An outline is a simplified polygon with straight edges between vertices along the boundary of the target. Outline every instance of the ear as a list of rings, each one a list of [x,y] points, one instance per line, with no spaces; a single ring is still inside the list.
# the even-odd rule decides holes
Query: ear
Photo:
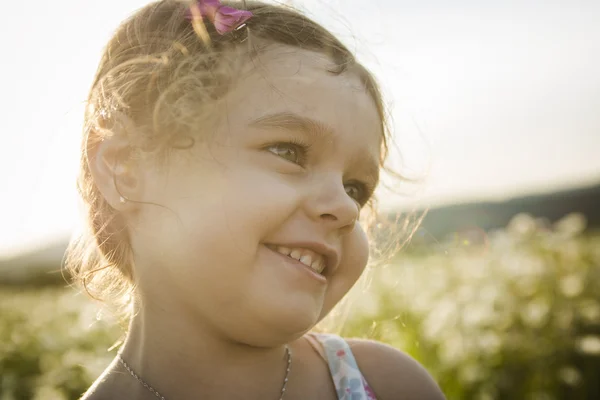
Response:
[[[102,141],[88,147],[88,155],[87,160],[90,171],[97,187],[111,207],[121,211],[130,211],[137,206],[136,199],[139,199],[142,189],[142,180],[140,174],[137,173],[137,165],[131,158],[133,149],[125,138],[114,136],[104,138]]]

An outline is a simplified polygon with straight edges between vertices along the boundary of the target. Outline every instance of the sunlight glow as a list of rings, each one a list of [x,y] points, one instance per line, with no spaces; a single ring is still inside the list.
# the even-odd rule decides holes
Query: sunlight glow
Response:
[[[538,0],[525,4],[513,2],[416,2],[385,0],[375,2],[306,0],[299,5],[341,37],[377,75],[392,107],[393,127],[401,153],[394,160],[402,170],[427,178],[424,185],[409,199],[393,197],[383,204],[389,206],[419,202],[436,204],[465,199],[503,198],[516,194],[600,181],[600,112],[600,74],[600,24],[600,3],[592,1],[554,5]],[[0,44],[11,59],[2,65],[0,102],[5,113],[0,151],[0,177],[3,193],[0,203],[0,255],[10,255],[69,235],[76,224],[78,214],[75,187],[83,105],[104,43],[121,20],[147,2],[140,0],[113,0],[101,2],[52,1],[42,2],[28,12],[28,19],[8,18],[0,28]],[[7,5],[6,14],[22,15],[22,5],[14,2]]]

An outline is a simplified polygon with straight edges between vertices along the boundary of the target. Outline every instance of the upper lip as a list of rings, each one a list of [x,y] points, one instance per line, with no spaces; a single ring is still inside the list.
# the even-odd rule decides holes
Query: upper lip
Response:
[[[276,246],[280,246],[290,248],[300,248],[310,250],[316,253],[321,255],[325,258],[325,262],[326,266],[323,272],[325,274],[330,274],[337,268],[340,256],[337,250],[330,246],[320,242],[315,242],[308,241],[304,242],[296,242],[274,243],[270,243],[271,245]]]

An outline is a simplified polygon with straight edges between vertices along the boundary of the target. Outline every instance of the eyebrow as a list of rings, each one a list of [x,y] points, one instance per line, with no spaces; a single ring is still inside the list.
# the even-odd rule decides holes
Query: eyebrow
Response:
[[[260,117],[250,122],[249,127],[272,129],[274,128],[300,132],[309,135],[315,139],[321,139],[332,140],[335,136],[334,130],[326,124],[298,114],[289,112],[279,112]],[[353,161],[359,163],[365,163],[367,177],[375,182],[375,186],[379,181],[379,160],[373,157],[367,152],[361,152],[360,155],[356,156]]]
[[[267,114],[254,120],[249,125],[253,127],[262,128],[274,128],[285,129],[293,131],[300,131],[315,137],[316,138],[322,138],[333,139],[334,133],[333,129],[324,123],[294,113],[286,112]]]

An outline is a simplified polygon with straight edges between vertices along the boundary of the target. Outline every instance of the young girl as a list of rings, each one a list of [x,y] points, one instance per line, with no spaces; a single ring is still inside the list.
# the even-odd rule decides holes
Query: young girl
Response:
[[[90,293],[123,300],[130,320],[126,338],[115,359],[82,398],[90,400],[140,399],[443,399],[443,395],[425,370],[404,353],[375,341],[345,340],[334,335],[309,333],[353,286],[365,268],[368,257],[367,237],[358,221],[361,210],[370,203],[387,150],[382,99],[372,76],[357,62],[346,47],[321,26],[289,8],[250,1],[222,4],[215,0],[188,2],[162,0],[144,7],[121,25],[106,47],[88,98],[79,187],[88,211],[90,234],[70,249],[70,270]]]

